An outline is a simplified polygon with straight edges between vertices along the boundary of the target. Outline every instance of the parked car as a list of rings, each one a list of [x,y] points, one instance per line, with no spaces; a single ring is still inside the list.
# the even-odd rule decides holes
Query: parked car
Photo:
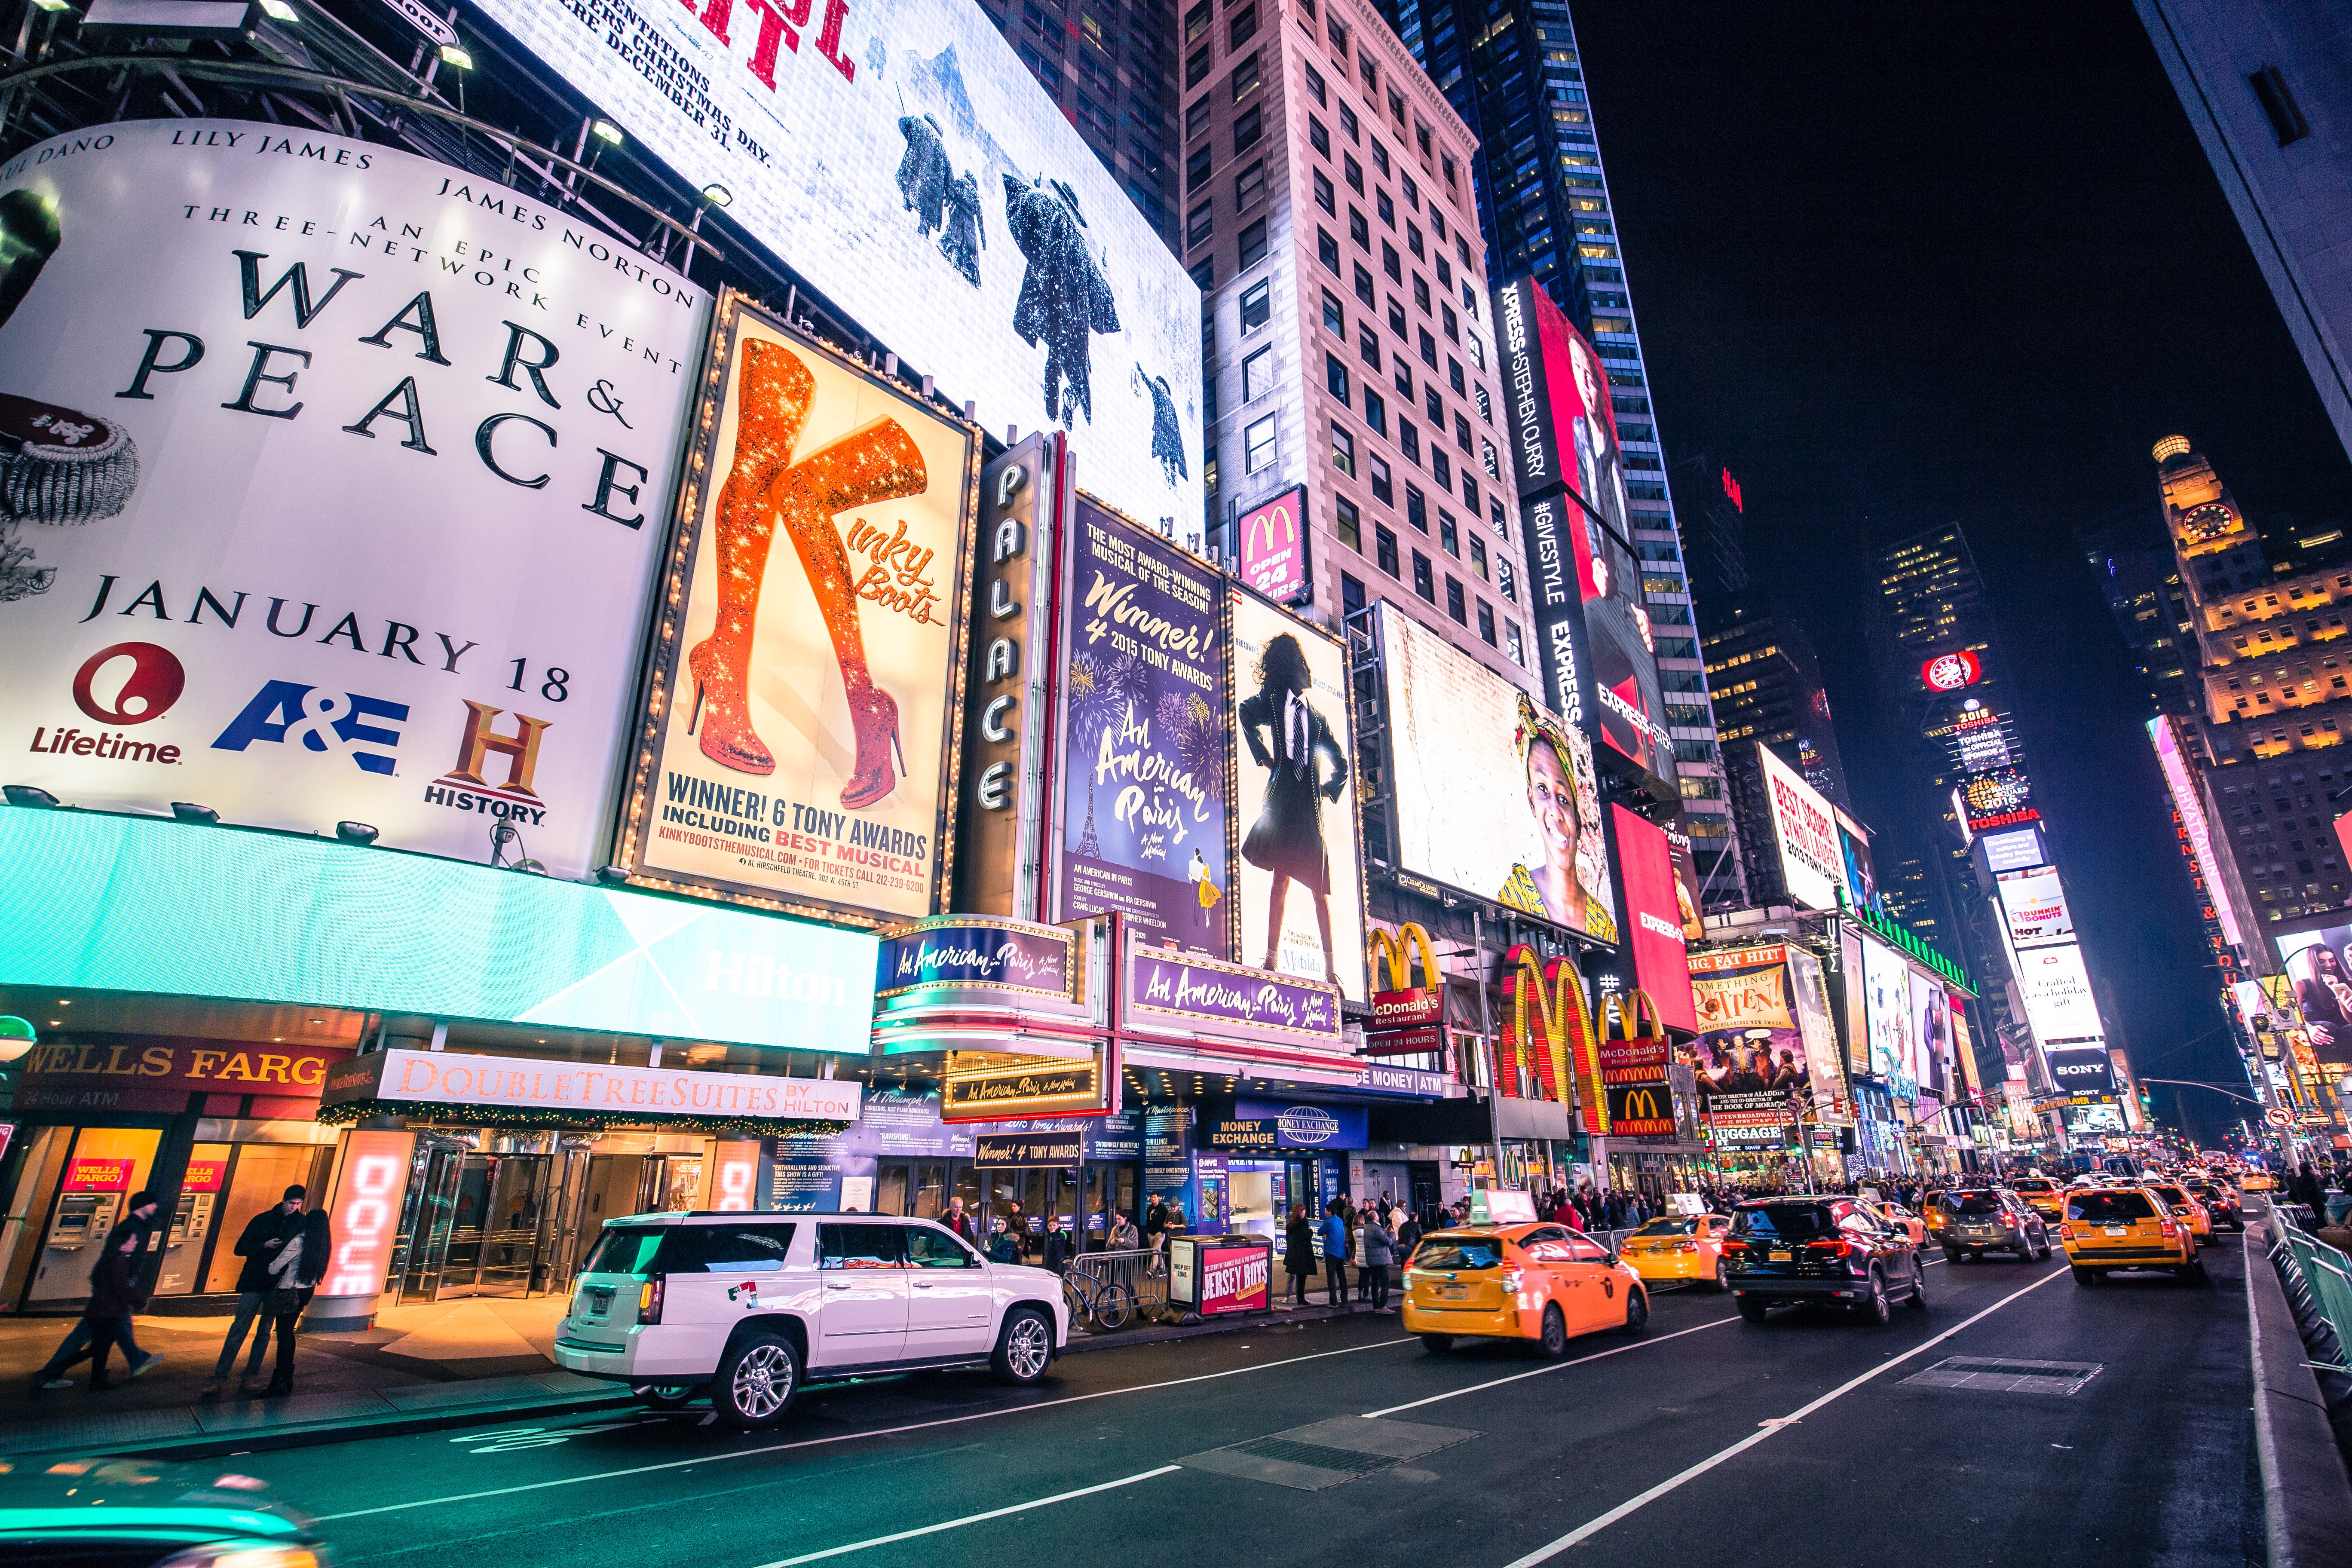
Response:
[[[803,1384],[917,1369],[986,1365],[1008,1384],[1034,1384],[1066,1345],[1069,1319],[1061,1280],[1047,1269],[991,1262],[944,1227],[927,1221],[848,1214],[777,1215],[697,1212],[639,1215],[608,1222],[580,1277],[569,1313],[558,1324],[554,1360],[566,1370],[629,1384],[650,1405],[674,1408],[708,1389],[719,1419],[738,1427],[765,1426],[782,1418]]]
[[[1774,1302],[1810,1301],[1845,1306],[1882,1326],[1891,1321],[1891,1302],[1900,1297],[1917,1309],[1927,1304],[1919,1249],[1906,1233],[1885,1223],[1861,1199],[1831,1196],[1768,1198],[1742,1203],[1734,1211],[1732,1235],[1724,1247],[1729,1284],[1744,1320],[1760,1323]]]
[[[327,1554],[310,1518],[273,1497],[265,1482],[211,1465],[174,1464],[108,1457],[67,1457],[0,1461],[0,1562],[45,1568],[199,1568],[221,1563],[256,1568],[320,1568]]]
[[[1979,1259],[1987,1251],[2007,1250],[2027,1262],[2049,1258],[2053,1248],[2046,1221],[2014,1193],[1999,1189],[1975,1189],[1948,1194],[1942,1202],[1949,1217],[1942,1237],[1945,1258],[1954,1264]]]
[[[1528,1340],[1549,1357],[1563,1353],[1570,1337],[1614,1328],[1634,1337],[1644,1332],[1650,1311],[1642,1278],[1592,1238],[1560,1225],[1545,1223],[1448,1228],[1422,1238],[1406,1270],[1402,1322],[1433,1354],[1447,1351],[1458,1336]]]

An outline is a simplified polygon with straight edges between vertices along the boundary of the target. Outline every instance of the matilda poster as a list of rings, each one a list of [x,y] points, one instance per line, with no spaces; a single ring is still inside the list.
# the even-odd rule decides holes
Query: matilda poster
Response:
[[[1055,884],[1056,921],[1111,910],[1125,913],[1142,939],[1229,958],[1227,766],[1228,723],[1221,577],[1207,564],[1083,496],[1077,503],[1066,594],[1064,702],[1058,791],[1062,855]]]
[[[1232,590],[1233,698],[1239,798],[1235,803],[1240,862],[1233,902],[1238,918],[1240,962],[1258,968],[1332,982],[1351,1000],[1365,1000],[1362,956],[1365,947],[1349,696],[1344,648],[1327,635],[1249,593]]]
[[[950,738],[965,677],[962,583],[976,501],[978,440],[970,427],[729,295],[705,377],[704,443],[683,493],[634,790],[621,849],[641,881],[711,888],[735,896],[867,921],[929,914],[949,859],[943,841],[958,772]]]

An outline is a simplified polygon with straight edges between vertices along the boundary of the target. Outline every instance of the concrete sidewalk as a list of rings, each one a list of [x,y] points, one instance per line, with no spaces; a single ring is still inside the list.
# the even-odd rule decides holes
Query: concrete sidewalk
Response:
[[[249,1339],[220,1394],[203,1394],[231,1319],[140,1315],[133,1331],[142,1349],[165,1357],[143,1376],[128,1381],[119,1354],[109,1369],[116,1389],[88,1392],[89,1363],[67,1369],[77,1387],[36,1394],[31,1377],[74,1325],[70,1318],[0,1319],[0,1452],[19,1453],[70,1449],[163,1450],[234,1440],[240,1446],[282,1446],[290,1441],[603,1405],[627,1399],[625,1389],[556,1369],[550,1352],[566,1299],[481,1300],[388,1308],[373,1329],[352,1333],[302,1333],[298,1337],[293,1394],[281,1399],[243,1395],[238,1388],[250,1351]],[[274,1344],[261,1365],[259,1381],[266,1382],[274,1365]]]

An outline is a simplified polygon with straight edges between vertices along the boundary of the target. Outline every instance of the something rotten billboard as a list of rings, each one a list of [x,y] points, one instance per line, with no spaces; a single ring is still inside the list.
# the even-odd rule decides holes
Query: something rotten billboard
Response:
[[[340,820],[372,826],[385,846],[583,877],[602,862],[616,754],[626,724],[677,442],[710,310],[707,289],[539,200],[381,144],[266,123],[132,120],[30,148],[0,168],[0,714],[17,757],[6,778],[89,808],[152,812],[192,802],[233,823],[331,835]]]
[[[1200,440],[1199,289],[982,9],[961,0],[906,0],[852,7],[845,0],[639,5],[613,0],[485,0],[481,9],[662,163],[856,324],[935,381],[955,405],[972,399],[989,428],[1063,426],[1084,453],[1090,487],[1138,518],[1200,518],[1202,479],[1190,464]],[[1068,47],[1103,59],[1071,23]]]
[[[1604,372],[1593,350],[1530,278],[1501,290],[1496,299],[1505,393],[1518,475],[1533,610],[1546,694],[1555,710],[1651,774],[1670,778],[1674,772],[1652,630],[1628,524],[1619,441]]]
[[[619,834],[621,860],[648,885],[708,889],[738,899],[873,921],[928,915],[941,898],[959,758],[952,742],[965,678],[963,591],[979,485],[977,433],[898,385],[783,328],[776,319],[728,295],[707,368],[693,477],[684,488],[632,797]]]
[[[1231,957],[1230,924],[1221,902],[1229,893],[1229,816],[1226,797],[1230,714],[1222,631],[1224,595],[1221,575],[1203,562],[1081,495],[1077,504],[1065,590],[1062,752],[1057,785],[1061,858],[1054,880],[1055,921],[1113,911],[1124,913],[1143,941]]]

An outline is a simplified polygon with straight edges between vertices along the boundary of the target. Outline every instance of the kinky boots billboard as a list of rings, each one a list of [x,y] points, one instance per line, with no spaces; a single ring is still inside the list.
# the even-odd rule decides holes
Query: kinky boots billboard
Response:
[[[16,758],[6,777],[83,807],[161,812],[173,801],[198,803],[232,823],[331,834],[341,820],[371,826],[385,845],[583,876],[601,863],[618,737],[636,686],[642,628],[709,303],[703,289],[597,228],[516,192],[381,145],[264,123],[129,121],[39,143],[0,168],[0,736]]]

